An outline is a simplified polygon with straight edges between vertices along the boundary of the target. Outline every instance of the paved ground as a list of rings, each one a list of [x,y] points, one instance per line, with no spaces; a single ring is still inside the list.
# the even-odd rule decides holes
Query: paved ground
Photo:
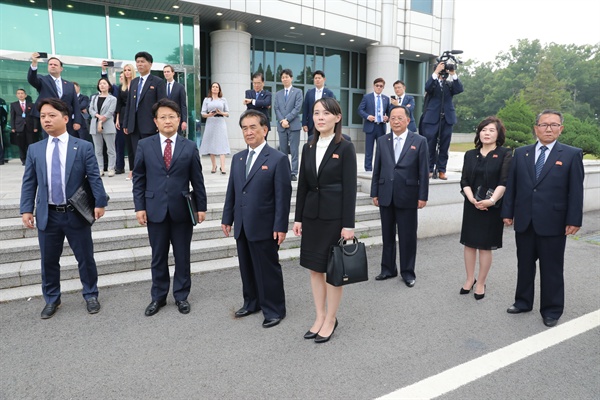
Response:
[[[153,318],[144,317],[143,312],[150,299],[148,281],[101,289],[102,312],[94,316],[86,314],[83,300],[78,293],[63,294],[63,305],[54,318],[42,322],[38,317],[44,302],[39,298],[19,300],[0,304],[0,399],[321,399],[368,399],[377,398],[535,335],[568,330],[581,317],[600,309],[599,244],[585,239],[600,232],[600,212],[586,213],[579,239],[568,239],[566,259],[566,310],[557,328],[544,328],[536,303],[534,312],[511,316],[504,311],[512,302],[516,273],[514,234],[506,229],[504,249],[496,251],[485,299],[476,302],[472,296],[458,296],[463,280],[462,249],[455,235],[420,240],[416,286],[410,290],[397,280],[376,283],[381,247],[369,248],[370,281],[346,288],[339,316],[339,326],[330,342],[320,346],[301,338],[312,322],[313,312],[308,275],[294,260],[284,263],[288,316],[278,328],[262,329],[260,314],[235,321],[232,313],[241,305],[240,278],[236,268],[193,275],[192,312],[186,316],[179,314],[172,300]],[[550,347],[449,392],[438,391],[442,399],[600,399],[600,320],[593,329]]]

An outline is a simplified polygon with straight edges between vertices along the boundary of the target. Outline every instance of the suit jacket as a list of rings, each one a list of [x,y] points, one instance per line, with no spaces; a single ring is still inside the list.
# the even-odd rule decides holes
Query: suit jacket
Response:
[[[362,99],[357,111],[364,120],[363,127],[363,131],[366,133],[371,133],[373,130],[376,123],[368,120],[368,115],[375,115],[376,113],[375,92],[370,92],[372,93],[365,94]],[[388,115],[388,111],[390,103],[389,97],[381,93],[382,111],[383,116]]]
[[[33,132],[33,129],[37,128],[37,119],[33,117],[33,109],[34,105],[32,103],[28,102],[25,103],[25,118],[22,117],[23,111],[20,104],[20,101],[17,101],[10,104],[10,122],[11,128],[16,132]]]
[[[98,108],[98,95],[93,95],[89,109],[89,113],[91,117],[90,126],[90,134],[93,135],[97,134],[97,126],[99,121],[96,117],[97,113],[108,118],[102,125],[103,129],[102,133],[108,133],[106,134],[116,133],[116,129],[114,120],[114,116],[116,109],[117,99],[109,93],[99,111]]]
[[[79,108],[83,122],[79,131],[79,136],[84,139],[89,132],[88,125],[90,117],[89,115],[88,108],[90,104],[90,98],[85,95],[81,94],[78,96]],[[84,112],[85,109],[85,114]]]
[[[180,82],[173,81],[170,96],[167,97],[177,103],[180,108],[181,112],[181,117],[180,126],[182,122],[187,122],[188,111],[187,102],[187,98],[185,88],[182,84],[178,83]],[[165,91],[166,89],[166,82],[165,84]]]
[[[303,104],[302,126],[308,126],[308,132],[310,133],[314,126],[314,122],[312,117],[312,113],[315,100],[316,88],[308,90],[305,96]],[[334,93],[328,88],[324,87],[323,89],[322,98],[330,97],[335,99]]]
[[[541,236],[555,236],[564,235],[566,225],[582,226],[584,172],[581,149],[556,142],[548,156],[538,179],[535,178],[535,144],[521,147],[515,150],[510,168],[507,186],[503,199],[502,218],[513,219],[515,232],[524,232],[531,222],[536,233]]]
[[[47,228],[48,216],[48,182],[46,156],[46,150],[49,137],[29,146],[22,184],[20,204],[20,214],[34,212],[34,202],[38,229],[43,231]],[[74,193],[83,183],[86,178],[89,182],[95,199],[97,209],[106,207],[108,199],[100,175],[98,165],[92,144],[84,140],[69,135],[67,146],[67,151],[65,171],[65,189],[66,199],[70,199]]]
[[[428,201],[429,176],[428,164],[429,162],[427,141],[424,137],[408,131],[398,162],[395,158],[393,133],[389,133],[377,139],[377,147],[371,185],[371,197],[378,197],[379,205],[384,207],[393,206],[400,208],[417,208],[419,200]]]
[[[301,90],[292,86],[288,94],[288,98],[286,103],[285,96],[285,88],[276,93],[274,107],[277,120],[277,128],[278,132],[286,131],[279,122],[285,118],[289,122],[291,131],[299,131],[302,127],[300,113],[302,108],[303,96]]]
[[[457,119],[453,102],[453,96],[463,92],[463,85],[459,79],[455,80],[447,79],[441,87],[438,80],[434,80],[431,75],[425,84],[425,89],[428,99],[422,118],[423,123],[432,124],[437,124],[440,120],[440,115],[443,110],[446,124],[452,125],[456,124]]]
[[[138,94],[138,86],[140,77],[136,77],[131,83],[124,115],[120,120],[122,128],[128,129],[129,133],[134,132],[138,132],[144,134],[152,134],[157,133],[157,128],[153,120],[152,107],[159,100],[166,97],[166,88],[165,81],[151,74],[150,73],[143,84],[142,92]],[[139,94],[140,99],[136,109],[137,98]],[[135,125],[139,122],[139,126]]]
[[[270,109],[272,102],[272,96],[271,92],[266,90],[262,90],[259,94],[258,99],[256,97],[256,90],[245,90],[245,99],[251,99],[255,100],[255,104],[250,103],[246,105],[248,109],[253,109],[262,112],[267,118],[269,128],[270,126]]]
[[[58,98],[58,93],[56,89],[56,84],[53,77],[49,75],[38,75],[38,69],[34,70],[29,68],[27,79],[30,85],[37,89],[39,95],[35,103],[35,106],[33,110],[33,115],[39,118],[39,112],[36,108],[42,99],[49,98]],[[80,112],[79,103],[73,83],[65,80],[61,78],[63,86],[63,90],[62,97],[60,99],[66,103],[69,108],[70,120],[75,123],[83,124],[83,119]]]
[[[487,154],[486,159],[486,164],[484,180],[484,185],[489,189],[495,190],[496,186],[506,186],[512,157],[512,149],[503,147],[498,147]],[[476,176],[475,170],[477,166],[480,153],[480,149],[472,149],[465,153],[460,184],[462,188],[469,186],[474,194],[477,187],[473,187]]]
[[[414,112],[415,102],[414,97],[406,94],[403,97],[402,103],[400,105],[408,108],[410,115],[410,122],[408,126],[408,130],[412,132],[416,132],[417,128],[413,113]],[[391,112],[391,109],[395,106],[390,102],[388,112],[388,116]]]
[[[165,166],[160,139],[158,134],[139,141],[133,173],[133,193],[135,212],[145,210],[148,221],[156,223],[163,222],[168,215],[171,221],[179,223],[189,221],[191,225],[190,213],[185,197],[189,192],[189,186],[192,185],[197,211],[207,211],[207,201],[202,172],[199,153],[195,143],[179,135],[174,135],[175,146],[169,171]]]
[[[305,144],[303,148],[299,175],[295,216],[295,222],[302,222],[304,218],[316,218],[324,220],[342,219],[342,227],[355,228],[355,216],[357,181],[357,166],[354,145],[350,142],[343,140],[336,144],[332,139],[320,164],[318,172],[316,166],[316,145]]]
[[[288,232],[291,195],[292,191],[290,166],[287,156],[266,144],[256,159],[246,179],[245,175],[246,163],[249,151],[247,149],[235,154],[232,158],[230,173],[222,217],[222,224],[234,226],[234,237],[238,239],[243,228],[248,241],[261,241],[273,238],[273,232]]]

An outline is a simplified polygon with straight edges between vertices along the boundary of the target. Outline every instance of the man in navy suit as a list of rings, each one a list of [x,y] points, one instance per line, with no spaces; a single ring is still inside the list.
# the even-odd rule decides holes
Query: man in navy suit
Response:
[[[291,195],[290,168],[287,156],[269,146],[265,140],[268,129],[267,120],[263,113],[256,110],[247,110],[240,116],[240,124],[248,149],[233,155],[222,218],[222,231],[228,237],[234,224],[234,236],[236,240],[243,289],[244,305],[234,314],[237,319],[262,310],[264,316],[263,327],[268,328],[278,325],[286,315],[285,297],[282,270],[279,261],[278,250],[281,243],[285,240],[288,229]]]
[[[16,135],[16,143],[19,148],[21,163],[25,165],[28,147],[35,142],[35,135],[38,130],[37,125],[37,119],[33,117],[33,103],[26,101],[26,93],[24,89],[21,88],[17,90],[16,95],[19,100],[10,104],[10,118],[11,132]]]
[[[365,171],[372,171],[372,160],[375,141],[385,134],[386,124],[388,121],[388,110],[390,102],[388,96],[381,94],[385,86],[385,82],[383,78],[376,78],[373,83],[374,89],[372,93],[365,94],[358,108],[358,112],[364,120],[363,127],[365,134],[365,158],[364,165]]]
[[[457,121],[453,100],[453,96],[463,92],[463,86],[456,73],[456,69],[446,70],[447,78],[442,77],[441,73],[446,67],[444,62],[439,62],[433,73],[427,81],[425,86],[426,96],[426,103],[419,128],[419,133],[427,138],[429,150],[429,176],[432,177],[435,168],[439,173],[439,179],[447,180],[446,170],[452,133],[452,127]],[[438,137],[439,139],[439,150],[438,147]]]
[[[135,154],[137,150],[139,140],[157,134],[157,127],[155,123],[152,108],[159,100],[166,97],[166,86],[164,81],[158,77],[151,74],[151,69],[153,61],[152,55],[144,51],[135,54],[136,66],[140,76],[135,78],[131,83],[124,115],[120,117],[121,126],[125,135],[131,135],[132,151],[129,157],[133,159],[135,164]]]
[[[279,135],[280,145],[280,150],[285,154],[291,154],[291,180],[297,182],[300,131],[302,126],[300,114],[302,107],[303,98],[302,91],[292,86],[293,74],[290,69],[285,69],[280,73],[280,78],[284,88],[276,93],[274,107],[277,120],[277,130]]]
[[[313,134],[314,123],[313,118],[313,107],[315,102],[321,98],[326,97],[330,97],[335,99],[334,93],[329,89],[325,87],[325,76],[324,71],[318,70],[313,73],[313,81],[315,85],[315,88],[308,90],[304,98],[303,106],[302,123],[304,132],[307,132],[309,136]]]
[[[190,193],[189,186],[193,187],[192,198],[196,206],[198,223],[204,221],[207,204],[199,153],[195,143],[177,134],[181,116],[179,106],[169,99],[161,99],[152,108],[155,122],[159,130],[159,134],[140,140],[133,173],[133,193],[136,218],[141,225],[147,226],[152,255],[151,269],[152,275],[151,302],[145,310],[145,316],[155,315],[161,307],[165,306],[170,284],[168,261],[169,246],[172,245],[175,262],[175,272],[173,282],[173,294],[179,313],[188,314],[191,308],[187,299],[191,289],[190,253],[193,225],[189,208],[185,196]]]
[[[565,145],[557,141],[563,129],[563,117],[561,113],[551,110],[546,110],[537,116],[534,129],[538,140],[536,144],[521,147],[515,150],[509,173],[501,216],[506,226],[514,225],[517,249],[518,269],[517,284],[514,304],[506,311],[511,314],[531,311],[533,307],[536,269],[536,261],[539,261],[540,277],[540,311],[544,324],[549,327],[554,327],[564,311],[564,254],[567,236],[577,233],[582,224],[583,212],[583,192],[584,170],[581,149]]]
[[[163,68],[163,72],[166,82],[166,90],[167,98],[174,101],[179,107],[181,111],[181,120],[178,132],[181,133],[187,130],[187,115],[188,117],[187,98],[185,88],[182,84],[174,80],[175,74],[174,69],[171,65],[167,65]]]
[[[55,98],[44,98],[37,104],[43,129],[48,133],[50,137],[29,146],[22,184],[20,207],[23,224],[30,229],[35,228],[33,212],[35,208],[41,257],[42,291],[46,304],[41,313],[41,319],[47,319],[52,317],[61,303],[60,278],[60,261],[65,235],[78,263],[80,279],[83,286],[83,296],[87,304],[87,311],[92,314],[96,313],[101,309],[98,300],[97,271],[94,255],[91,228],[87,221],[73,210],[68,201],[87,179],[95,200],[95,220],[101,218],[104,214],[108,199],[101,180],[92,143],[70,136],[67,132],[67,124],[71,116],[71,111],[66,103]]]
[[[78,111],[75,112],[81,112],[82,122],[81,127],[77,132],[77,136],[83,140],[92,141],[92,139],[89,133],[88,122],[90,118],[88,111],[90,100],[88,96],[80,93],[80,86],[77,82],[73,82],[76,91],[78,103],[79,104]],[[103,165],[108,165],[107,161]]]
[[[43,99],[50,98],[56,98],[61,100],[67,104],[69,108],[69,121],[67,127],[68,133],[78,138],[76,133],[81,127],[83,120],[81,115],[78,111],[79,105],[75,88],[72,82],[67,81],[61,78],[61,74],[63,70],[63,65],[62,61],[55,57],[48,58],[48,71],[49,75],[38,75],[38,70],[39,53],[36,52],[32,54],[32,60],[30,68],[28,72],[27,79],[30,85],[37,89],[39,96],[35,103],[33,116],[39,118],[38,106]],[[44,139],[48,135],[43,131]]]
[[[371,195],[374,205],[379,207],[381,219],[383,245],[381,271],[375,280],[383,280],[397,276],[396,257],[396,232],[397,230],[400,255],[400,274],[407,287],[414,287],[416,278],[415,269],[417,245],[418,209],[425,208],[428,198],[428,151],[426,139],[406,129],[410,122],[410,111],[404,106],[397,106],[390,109],[390,124],[392,132],[378,139],[371,189]]]
[[[252,80],[253,90],[246,90],[243,102],[246,105],[247,109],[253,109],[261,112],[267,117],[267,125],[270,131],[270,112],[272,100],[272,95],[270,91],[264,89],[264,75],[260,72],[255,72],[252,76]],[[264,140],[268,138],[268,133]]]
[[[395,95],[391,96],[390,103],[390,109],[397,106],[405,106],[409,110],[410,114],[410,122],[408,126],[408,130],[412,132],[417,132],[417,129],[413,114],[415,105],[415,101],[413,96],[407,95],[405,92],[406,88],[405,83],[401,80],[397,80],[393,85]]]

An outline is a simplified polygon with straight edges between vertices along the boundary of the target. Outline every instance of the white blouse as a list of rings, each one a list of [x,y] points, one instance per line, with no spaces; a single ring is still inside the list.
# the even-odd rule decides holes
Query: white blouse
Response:
[[[333,139],[335,135],[331,135],[328,137],[324,137],[320,136],[317,143],[316,144],[316,167],[317,171],[318,171],[323,158],[326,151],[329,145]]]

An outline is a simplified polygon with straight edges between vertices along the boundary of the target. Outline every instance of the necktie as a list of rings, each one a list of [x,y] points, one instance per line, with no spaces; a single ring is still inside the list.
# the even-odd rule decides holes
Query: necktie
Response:
[[[245,174],[247,179],[251,167],[253,158],[255,154],[255,150],[251,150],[248,157],[246,165],[246,169]]]
[[[25,103],[20,103],[23,113],[25,110]]]
[[[286,89],[285,92],[285,100],[287,103],[288,95],[288,89]]]
[[[167,97],[170,98],[171,94],[171,83],[168,83],[167,88]]]
[[[64,198],[62,186],[62,179],[60,159],[59,148],[59,138],[52,138],[55,145],[52,156],[51,171],[51,192],[52,202],[56,205],[61,205],[65,203]]]
[[[394,150],[396,164],[398,162],[402,149],[401,143],[402,139],[403,138],[399,137],[394,139],[395,143]]]
[[[537,160],[535,165],[536,179],[537,180],[543,168],[545,161],[546,156],[545,155],[545,151],[547,150],[547,146],[541,146],[540,149],[540,154]]]
[[[256,100],[258,100],[260,92],[256,92]]]
[[[380,110],[381,112],[381,100],[380,96],[377,96],[376,111],[376,121],[377,123],[381,123]]]
[[[166,139],[165,142],[166,144],[164,152],[163,157],[165,164],[167,170],[169,170],[172,159],[172,145],[171,147],[172,140],[170,139]]]
[[[61,78],[59,78],[55,80],[55,82],[57,90],[59,100],[61,98],[63,93],[62,88],[62,83],[60,79]]]
[[[137,111],[141,95],[142,87],[143,89],[143,78],[140,77],[138,84],[138,87],[136,95],[136,111]]]

